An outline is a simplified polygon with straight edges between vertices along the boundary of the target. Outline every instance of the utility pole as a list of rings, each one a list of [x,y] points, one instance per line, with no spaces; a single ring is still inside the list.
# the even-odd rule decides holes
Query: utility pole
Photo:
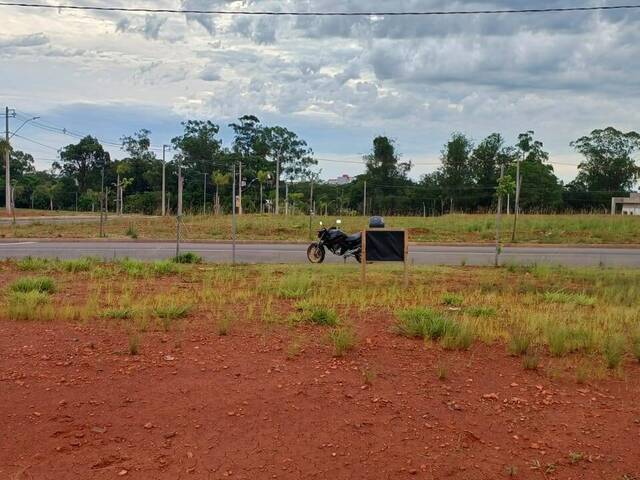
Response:
[[[242,174],[242,161],[240,161],[239,164],[239,172],[238,176],[239,176],[238,180],[239,194],[239,202],[238,211],[239,215],[242,215],[243,211],[242,206],[242,181],[243,183]]]
[[[232,176],[233,180],[232,185],[232,244],[232,264],[235,265],[236,261],[236,231],[237,227],[236,210],[237,206],[236,191],[236,167],[234,161],[233,166],[233,171]]]
[[[104,158],[101,170],[101,184],[100,207],[100,238],[104,238],[104,206],[105,202],[104,189]]]
[[[178,201],[177,205],[176,226],[176,258],[178,258],[180,254],[180,233],[182,210],[182,204],[183,182],[181,170],[181,164],[178,160]]]
[[[9,117],[15,117],[15,110],[10,110],[7,105],[5,109],[5,129],[6,151],[4,152],[5,160],[5,198],[6,210],[8,214],[12,214],[11,195],[10,170],[10,147],[9,140],[10,140],[9,133]]]
[[[311,174],[310,191],[309,215],[309,235],[311,238],[312,226],[312,220],[314,213],[313,200],[314,178],[313,174]]]
[[[520,167],[520,157],[517,162],[516,171],[516,191],[515,198],[514,215],[515,213],[514,219],[512,237],[512,242],[515,242],[516,238],[516,234],[517,222],[519,214],[519,203],[521,186]],[[523,152],[523,158],[524,156],[524,150]]]
[[[279,213],[279,199],[280,177],[280,157],[278,154],[276,157],[276,188],[275,209],[275,214],[278,215]]]
[[[207,188],[207,173],[204,173],[204,181],[203,200],[203,215],[206,215],[206,208]]]
[[[289,188],[289,184],[285,179],[285,216],[288,216],[289,212],[288,194]]]
[[[499,257],[501,252],[500,239],[501,237],[500,232],[501,222],[502,200],[502,192],[498,191],[497,207],[496,222],[496,248],[495,261],[494,263],[496,267],[499,266]],[[500,172],[500,180],[502,180],[504,176],[504,165],[501,165]],[[500,181],[499,184],[500,187]]]
[[[163,155],[162,162],[163,160],[162,169],[162,216],[166,216],[166,150],[168,147],[167,145],[163,145]]]
[[[365,179],[364,183],[364,187],[363,204],[363,216],[366,217],[367,205],[367,182]]]

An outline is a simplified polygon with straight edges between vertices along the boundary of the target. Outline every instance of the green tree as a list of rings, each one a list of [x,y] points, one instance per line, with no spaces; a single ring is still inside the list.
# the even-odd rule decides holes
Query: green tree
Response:
[[[285,177],[285,181],[292,181],[298,178],[307,177],[310,171],[310,167],[318,163],[313,157],[313,152],[304,140],[300,138],[293,132],[283,127],[277,126],[273,127],[263,128],[260,140],[261,149],[275,164],[276,199],[275,200],[275,213],[279,214],[279,197],[280,179],[283,174]]]
[[[231,180],[230,174],[214,171],[212,175],[213,181],[216,187],[215,197],[214,202],[214,211],[216,215],[220,215],[220,202],[219,189],[229,184]]]
[[[470,195],[469,192],[473,184],[472,172],[470,166],[470,157],[474,147],[471,139],[462,133],[454,132],[450,139],[445,145],[441,153],[442,166],[439,171],[438,181],[442,188],[444,197],[449,200],[450,207],[450,211],[454,210],[454,205],[463,206],[466,204],[472,204],[475,199],[475,195]]]
[[[61,170],[63,174],[77,179],[80,193],[85,193],[91,182],[97,185],[100,178],[100,170],[102,166],[108,169],[110,162],[110,155],[104,149],[97,139],[91,136],[86,136],[76,144],[72,144],[64,147],[60,153],[60,157],[61,163],[54,163],[54,168]]]
[[[585,157],[585,161],[579,164],[579,173],[575,181],[584,185],[587,190],[599,191],[612,193],[617,192],[628,192],[634,185],[640,176],[640,170],[633,158],[634,154],[640,150],[640,134],[633,131],[625,133],[612,127],[601,129],[593,130],[590,135],[582,137],[569,144]]]
[[[498,133],[492,133],[478,144],[472,152],[469,162],[469,170],[471,179],[476,188],[475,195],[476,199],[475,202],[477,206],[485,208],[491,206],[494,197],[493,192],[498,182],[501,166],[507,167],[515,160],[516,152],[514,147],[506,146],[503,137]]]

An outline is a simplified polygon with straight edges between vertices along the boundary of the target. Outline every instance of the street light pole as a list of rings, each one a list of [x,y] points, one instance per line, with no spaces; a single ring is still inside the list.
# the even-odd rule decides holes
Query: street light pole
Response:
[[[162,177],[162,216],[166,216],[166,150],[168,147],[167,145],[163,145],[163,154]]]
[[[8,214],[12,214],[11,199],[10,167],[10,160],[9,127],[10,109],[6,106],[5,113],[5,121],[6,119],[5,128],[5,137],[6,143],[4,155],[5,157],[5,198],[6,210]],[[11,117],[15,117],[15,111],[12,111]]]

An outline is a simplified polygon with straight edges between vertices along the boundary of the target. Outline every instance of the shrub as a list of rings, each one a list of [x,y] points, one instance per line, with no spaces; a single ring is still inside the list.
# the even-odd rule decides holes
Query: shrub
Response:
[[[608,369],[614,369],[618,367],[624,357],[625,349],[625,339],[620,335],[610,335],[605,340],[603,350]]]
[[[524,355],[522,359],[523,367],[526,370],[536,370],[540,367],[539,366],[540,359],[538,355],[529,353],[529,354]]]
[[[54,293],[56,289],[54,280],[49,277],[23,277],[13,282],[10,287],[11,291],[25,293],[29,292]]]
[[[179,304],[173,303],[168,303],[163,305],[159,305],[154,308],[154,312],[159,318],[171,320],[181,318],[187,315],[191,309],[190,305]]]
[[[635,358],[639,361],[640,361],[640,331],[633,336],[632,341],[632,352]]]
[[[134,310],[130,308],[124,307],[122,308],[112,308],[104,310],[101,314],[101,317],[109,319],[123,320],[132,318],[134,315]]]
[[[147,276],[149,272],[147,264],[141,261],[127,258],[124,258],[118,262],[120,267],[127,275],[138,278]]]
[[[131,222],[128,227],[125,235],[133,239],[137,239],[138,238],[138,234],[136,229],[135,228]]]
[[[335,326],[339,323],[337,314],[334,310],[324,307],[314,307],[310,313],[309,320],[313,323],[319,325]]]
[[[151,267],[154,273],[159,276],[164,275],[169,275],[178,272],[178,265],[172,261],[164,260],[160,260],[152,263]]]
[[[65,271],[70,273],[74,273],[90,271],[98,262],[95,258],[84,257],[83,258],[60,261],[58,265],[59,265],[60,270]]]
[[[398,313],[398,318],[395,327],[396,332],[401,335],[412,338],[428,338],[436,340],[444,336],[447,332],[454,324],[451,320],[445,317],[438,312],[427,308],[414,308],[412,309],[404,310]]]
[[[462,296],[458,294],[449,292],[445,292],[442,296],[442,300],[443,304],[451,306],[461,306],[464,300],[463,296]]]
[[[472,344],[475,338],[474,333],[470,326],[459,324],[452,324],[452,326],[446,330],[446,332],[441,341],[443,347],[447,350],[468,350]]]
[[[339,357],[343,356],[348,351],[354,348],[356,341],[355,333],[350,328],[344,327],[338,327],[331,330],[329,337],[334,349],[334,356]]]
[[[281,281],[277,291],[277,295],[282,298],[291,299],[305,297],[312,287],[312,279],[305,275],[294,275],[283,278]]]
[[[511,355],[516,356],[526,355],[528,353],[530,346],[532,342],[532,338],[530,334],[526,332],[518,331],[516,332],[512,332],[509,343],[508,350]]]
[[[45,292],[33,291],[25,292],[13,292],[9,295],[8,302],[8,315],[10,319],[18,321],[37,320],[41,319],[41,307],[49,303],[50,299],[49,295]]]
[[[29,256],[18,261],[16,265],[19,270],[24,271],[40,271],[44,270],[49,269],[51,262],[47,259],[36,258]]]
[[[494,317],[497,313],[495,309],[491,307],[472,307],[466,310],[469,315],[475,317]]]
[[[584,350],[589,350],[593,347],[594,341],[592,333],[581,328],[569,327],[560,325],[556,325],[547,330],[547,341],[550,352],[553,356],[559,357],[574,352]]]
[[[595,304],[595,298],[589,296],[583,293],[570,293],[559,291],[553,292],[545,292],[543,295],[543,300],[547,302],[553,303],[557,303],[574,304],[582,306],[591,306]]]
[[[192,252],[185,252],[173,257],[172,262],[180,264],[197,264],[202,263],[202,257]]]

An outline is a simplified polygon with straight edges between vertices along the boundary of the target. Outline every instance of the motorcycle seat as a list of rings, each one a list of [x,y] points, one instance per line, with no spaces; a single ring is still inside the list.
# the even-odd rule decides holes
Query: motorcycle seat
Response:
[[[347,237],[345,240],[349,243],[355,243],[361,240],[362,233],[360,232],[357,233]]]

